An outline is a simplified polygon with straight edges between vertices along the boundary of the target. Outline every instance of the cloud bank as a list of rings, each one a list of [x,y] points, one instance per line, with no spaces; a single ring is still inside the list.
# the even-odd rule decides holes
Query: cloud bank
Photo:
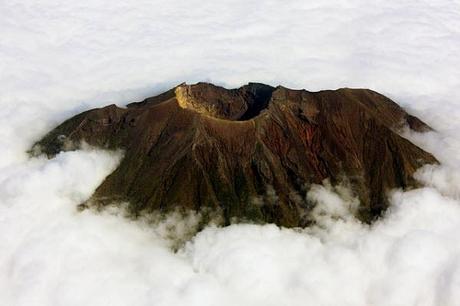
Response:
[[[362,305],[458,305],[460,301],[460,97],[460,3],[456,1],[295,1],[130,1],[3,1],[0,5],[0,155],[0,305]],[[37,139],[62,120],[87,108],[116,103],[120,105],[143,98],[184,81],[210,81],[227,86],[238,86],[251,80],[313,90],[342,87],[367,87],[386,94],[434,127],[436,132],[423,135],[404,132],[405,136],[437,156],[443,162],[440,167],[425,166],[416,175],[427,187],[406,192],[396,191],[391,195],[392,205],[385,217],[371,226],[362,225],[351,218],[343,208],[353,209],[356,200],[340,186],[313,186],[308,196],[318,203],[318,225],[304,230],[289,230],[270,225],[234,225],[224,228],[208,226],[175,252],[171,248],[170,232],[182,233],[195,226],[199,216],[172,215],[151,223],[126,219],[118,210],[78,212],[76,208],[116,166],[122,155],[89,148],[83,151],[62,153],[54,159],[29,158],[26,152]]]

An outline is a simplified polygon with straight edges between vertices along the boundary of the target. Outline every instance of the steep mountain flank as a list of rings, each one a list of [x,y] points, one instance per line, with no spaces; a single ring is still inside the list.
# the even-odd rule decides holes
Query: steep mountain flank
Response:
[[[36,147],[51,157],[62,150],[72,149],[82,140],[92,145],[110,149],[121,148],[125,150],[125,156],[118,168],[98,187],[90,202],[103,204],[115,201],[128,201],[130,210],[134,215],[157,210],[167,211],[178,207],[196,210],[204,208],[219,209],[228,224],[234,219],[276,223],[285,226],[303,226],[308,224],[312,205],[304,199],[309,185],[328,179],[334,184],[346,180],[360,200],[357,216],[367,223],[380,215],[388,205],[386,195],[390,189],[417,186],[412,176],[416,169],[425,164],[437,162],[435,158],[395,132],[406,125],[419,133],[431,129],[421,121],[408,114],[394,102],[380,94],[367,89],[343,89],[314,92],[250,83],[237,89],[227,89],[206,83],[192,85],[182,84],[160,95],[121,108],[113,105],[84,112],[64,122],[37,143]]]

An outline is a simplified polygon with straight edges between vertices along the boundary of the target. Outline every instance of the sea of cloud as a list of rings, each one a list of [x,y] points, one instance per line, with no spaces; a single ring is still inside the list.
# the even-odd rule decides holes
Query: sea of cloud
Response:
[[[365,0],[327,1],[224,0],[154,1],[150,0],[116,1],[13,0],[0,3],[0,305],[322,305],[387,305],[460,306],[460,2],[456,0],[421,1]],[[406,131],[404,135],[436,155],[443,164],[439,167],[425,166],[416,175],[427,187],[406,192],[396,191],[390,196],[392,205],[386,216],[371,226],[358,223],[347,212],[357,201],[340,186],[314,186],[307,196],[317,203],[318,225],[305,230],[289,230],[270,225],[234,225],[224,228],[210,225],[175,251],[171,246],[171,232],[179,235],[194,227],[199,216],[172,215],[152,223],[124,218],[117,210],[79,212],[76,208],[117,165],[123,154],[88,148],[82,151],[62,153],[50,161],[43,157],[31,158],[26,153],[33,143],[62,120],[85,109],[115,103],[121,105],[144,98],[183,81],[209,81],[231,87],[254,81],[312,90],[343,87],[367,87],[386,94],[434,127],[437,132],[421,135]]]

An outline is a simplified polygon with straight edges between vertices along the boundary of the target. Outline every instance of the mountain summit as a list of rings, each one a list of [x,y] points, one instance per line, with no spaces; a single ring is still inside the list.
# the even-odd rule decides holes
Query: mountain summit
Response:
[[[258,222],[270,222],[289,227],[304,226],[310,222],[309,214],[314,206],[305,197],[311,184],[320,184],[327,178],[333,185],[345,181],[360,201],[356,216],[364,222],[371,222],[388,207],[387,192],[394,188],[408,188],[418,185],[412,176],[416,169],[428,163],[438,163],[434,157],[398,134],[399,130],[406,126],[418,132],[429,131],[430,127],[381,94],[365,89],[343,89],[314,92],[250,83],[237,89],[227,89],[207,83],[198,83],[193,85],[182,84],[157,96],[129,104],[125,108],[112,105],[87,111],[65,121],[37,143],[36,147],[51,157],[63,150],[75,149],[81,141],[103,148],[124,149],[125,155],[119,166],[97,189],[89,201],[93,203],[129,202],[129,210],[136,215],[157,210],[166,211],[178,208],[197,210],[206,208],[220,211],[227,225],[234,220],[246,220]]]

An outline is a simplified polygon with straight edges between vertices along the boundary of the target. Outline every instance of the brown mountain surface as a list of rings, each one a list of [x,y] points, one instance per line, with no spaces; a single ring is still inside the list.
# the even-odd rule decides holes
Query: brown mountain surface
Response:
[[[406,188],[418,185],[411,175],[422,165],[437,162],[434,157],[399,135],[397,131],[406,125],[419,133],[431,129],[416,117],[408,114],[394,102],[382,95],[368,89],[343,89],[314,92],[250,83],[237,89],[227,89],[206,83],[193,85],[182,84],[160,95],[136,103],[132,103],[123,108],[112,105],[84,112],[64,122],[37,143],[37,147],[50,157],[63,150],[73,149],[82,140],[92,145],[112,149],[121,148],[125,150],[125,155],[119,166],[97,189],[89,202],[101,204],[117,201],[129,201],[129,211],[136,215],[157,210],[166,211],[177,208],[197,210],[208,208],[221,211],[227,225],[233,220],[249,220],[257,222],[271,222],[285,226],[304,226],[310,222],[309,215],[313,205],[306,200],[309,185],[329,179],[334,185],[346,180],[361,203],[356,216],[367,223],[380,215],[388,207],[387,192],[394,188]]]

